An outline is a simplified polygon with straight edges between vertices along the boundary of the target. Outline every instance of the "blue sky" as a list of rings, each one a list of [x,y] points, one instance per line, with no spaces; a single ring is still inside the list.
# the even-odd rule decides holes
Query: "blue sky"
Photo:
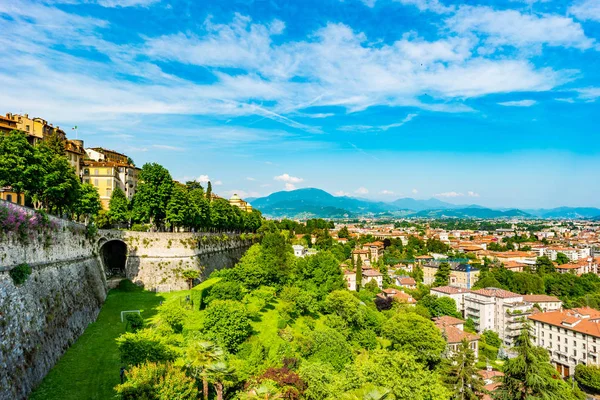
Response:
[[[600,206],[600,124],[600,0],[521,0],[456,2],[447,0],[221,0],[188,1],[146,0],[13,0],[0,2],[0,44],[4,50],[0,68],[0,110],[38,115],[66,129],[76,125],[87,146],[105,146],[128,154],[140,165],[151,160],[165,165],[176,179],[210,179],[221,195],[263,196],[274,191],[315,186],[334,193],[389,201],[399,197],[436,198],[456,203],[509,207]]]

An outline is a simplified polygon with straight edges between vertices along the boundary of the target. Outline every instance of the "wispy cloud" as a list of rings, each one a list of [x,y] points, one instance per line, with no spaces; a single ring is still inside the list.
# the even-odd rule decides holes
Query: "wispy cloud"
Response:
[[[364,187],[361,187],[355,190],[356,195],[357,194],[364,195],[369,193],[368,189]]]
[[[568,10],[570,14],[573,14],[577,19],[587,21],[587,20],[596,21],[600,21],[600,3],[596,0],[581,0],[575,2]]]
[[[480,197],[479,193],[474,192],[472,191],[468,191],[467,194],[470,197]]]
[[[343,196],[347,196],[351,195],[349,193],[342,190],[340,190],[335,192],[334,191],[334,195],[339,197]]]
[[[370,126],[372,125],[352,125],[342,126],[337,130],[346,131],[371,132],[386,131],[390,129],[397,128],[402,126],[417,116],[419,114],[408,114],[404,119],[399,122],[386,125]]]
[[[464,194],[459,192],[452,191],[450,192],[446,192],[440,193],[433,195],[436,197],[440,197],[451,198],[460,197],[464,196]]]
[[[529,107],[534,105],[538,102],[534,100],[519,100],[517,101],[513,101],[499,102],[498,104],[503,106],[520,107]]]
[[[380,194],[385,195],[393,195],[394,193],[393,191],[387,190],[384,190],[380,191]]]
[[[184,148],[175,146],[167,145],[153,144],[155,145],[152,145],[153,148],[158,149],[173,151],[182,151],[186,150]]]

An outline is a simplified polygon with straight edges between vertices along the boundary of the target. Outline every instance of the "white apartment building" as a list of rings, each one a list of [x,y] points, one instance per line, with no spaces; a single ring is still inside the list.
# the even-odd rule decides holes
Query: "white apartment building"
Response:
[[[587,258],[591,256],[591,252],[590,248],[579,248],[557,247],[549,247],[544,249],[544,255],[548,256],[552,261],[556,260],[558,252],[565,254],[569,259],[572,262],[576,261],[583,258]]]
[[[465,296],[465,318],[470,318],[474,321],[477,332],[482,332],[488,329],[496,332],[506,346],[512,346],[515,338],[519,335],[527,316],[533,311],[531,303],[525,302],[522,295],[496,288],[486,288],[472,291]]]
[[[376,270],[368,268],[362,270],[362,277],[361,286],[364,287],[369,281],[374,280],[377,284],[380,289],[384,288],[383,287],[383,274]],[[347,283],[348,290],[352,291],[356,291],[356,271],[344,271],[344,277]]]
[[[294,252],[294,256],[297,257],[301,258],[306,256],[307,252],[305,247],[301,245],[293,245],[292,247]]]
[[[535,344],[548,350],[552,363],[563,376],[573,376],[577,364],[594,365],[599,365],[600,355],[600,311],[587,307],[561,311],[555,311],[530,315],[529,319],[533,322]]]

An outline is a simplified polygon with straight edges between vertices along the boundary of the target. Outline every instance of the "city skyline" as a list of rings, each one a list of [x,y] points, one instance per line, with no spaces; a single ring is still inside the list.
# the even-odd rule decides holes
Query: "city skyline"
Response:
[[[101,146],[130,155],[138,165],[155,160],[169,169],[175,179],[211,180],[217,193],[257,197],[281,190],[305,187],[321,188],[333,194],[389,201],[402,197],[435,198],[457,204],[477,204],[493,207],[546,208],[561,206],[600,206],[600,153],[594,148],[600,91],[598,60],[600,29],[600,11],[593,1],[557,2],[497,1],[484,6],[458,6],[438,0],[366,0],[286,2],[163,2],[155,0],[100,0],[77,4],[69,0],[36,2],[21,0],[0,5],[4,30],[0,37],[7,59],[0,67],[3,90],[0,106],[4,112],[29,113],[61,126],[74,139],[73,125],[88,147]]]

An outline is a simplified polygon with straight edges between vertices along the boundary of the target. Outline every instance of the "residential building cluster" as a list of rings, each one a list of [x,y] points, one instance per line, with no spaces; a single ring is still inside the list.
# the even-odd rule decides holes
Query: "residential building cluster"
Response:
[[[140,170],[126,154],[100,147],[85,148],[83,141],[78,139],[68,139],[64,130],[39,117],[30,118],[28,114],[18,114],[8,113],[0,118],[0,133],[6,133],[16,130],[24,132],[30,145],[35,145],[47,139],[52,135],[56,135],[64,144],[66,158],[74,169],[82,183],[91,183],[98,191],[103,209],[108,209],[111,196],[116,188],[120,188],[130,201],[135,194],[138,183]],[[18,196],[10,187],[0,188],[0,199],[24,205],[24,196]],[[229,200],[230,204],[248,212],[252,212],[252,206],[241,198],[235,193]],[[214,193],[214,197],[219,198]]]

